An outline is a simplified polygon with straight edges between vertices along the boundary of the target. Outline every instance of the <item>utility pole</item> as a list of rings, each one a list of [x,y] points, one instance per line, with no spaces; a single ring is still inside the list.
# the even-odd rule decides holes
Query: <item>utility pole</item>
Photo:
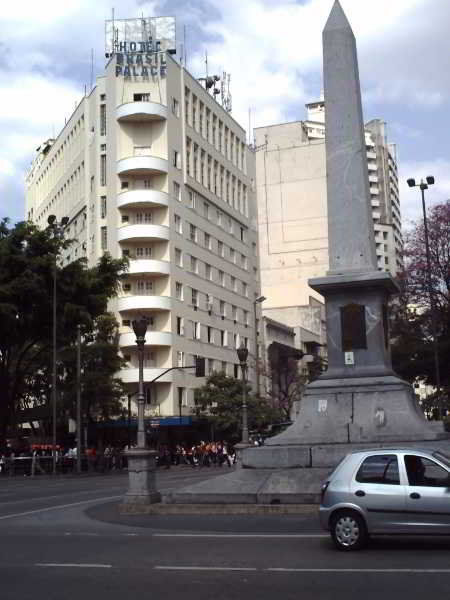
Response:
[[[77,326],[77,367],[76,380],[77,402],[76,406],[77,434],[77,471],[79,475],[81,472],[81,457],[82,435],[81,430],[82,426],[81,415],[81,326],[79,323]]]

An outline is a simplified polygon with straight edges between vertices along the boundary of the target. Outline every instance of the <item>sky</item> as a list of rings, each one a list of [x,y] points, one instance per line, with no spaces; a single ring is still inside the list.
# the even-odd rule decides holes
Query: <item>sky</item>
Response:
[[[305,103],[319,99],[322,86],[322,58],[321,33],[335,0],[41,0],[2,3],[0,22],[0,218],[7,217],[13,222],[23,220],[25,213],[25,175],[40,143],[50,137],[56,136],[82,97],[91,77],[91,48],[94,52],[94,75],[101,75],[104,67],[104,20],[110,18],[113,6],[116,18],[170,15],[176,16],[178,44],[182,44],[185,30],[187,67],[197,78],[205,75],[205,50],[208,55],[208,74],[231,73],[232,114],[247,130],[251,109],[251,127],[256,127],[306,118]],[[450,155],[448,149],[450,125],[450,38],[448,31],[450,4],[449,0],[340,0],[357,39],[364,119],[379,118],[387,122],[388,140],[397,145],[399,165],[401,207],[404,226],[421,217],[420,191],[407,186],[406,179],[434,175],[436,182],[428,191],[426,198],[430,205],[450,198]]]

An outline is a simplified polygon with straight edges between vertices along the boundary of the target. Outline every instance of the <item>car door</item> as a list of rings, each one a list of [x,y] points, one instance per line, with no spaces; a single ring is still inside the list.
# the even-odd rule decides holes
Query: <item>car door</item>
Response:
[[[408,516],[408,525],[411,532],[424,533],[445,533],[450,534],[450,473],[446,467],[429,458],[411,453],[403,456],[408,482],[406,490],[406,508]]]
[[[406,501],[406,493],[405,486],[400,483],[398,458],[395,453],[367,455],[359,466],[351,484],[350,495],[353,501],[362,508],[366,516],[369,532],[394,532],[401,528],[403,524]]]

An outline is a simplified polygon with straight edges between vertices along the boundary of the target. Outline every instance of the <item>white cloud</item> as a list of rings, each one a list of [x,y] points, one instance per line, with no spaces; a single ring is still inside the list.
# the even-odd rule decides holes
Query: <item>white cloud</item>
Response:
[[[399,172],[399,181],[402,216],[402,221],[405,228],[408,228],[411,222],[422,218],[421,190],[417,187],[411,188],[407,185],[406,180],[410,178],[414,178],[417,184],[421,179],[425,180],[427,176],[431,175],[435,177],[435,184],[430,186],[425,192],[425,199],[427,207],[440,203],[446,200],[450,199],[450,160],[440,158],[430,161],[417,161],[401,162]]]

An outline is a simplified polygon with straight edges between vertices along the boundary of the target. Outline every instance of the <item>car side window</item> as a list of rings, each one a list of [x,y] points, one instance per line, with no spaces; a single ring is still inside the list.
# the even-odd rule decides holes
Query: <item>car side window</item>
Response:
[[[360,466],[356,476],[356,481],[363,483],[371,483],[393,485],[400,485],[400,480],[399,475],[398,460],[396,455],[387,454],[385,455],[375,455],[367,457]]]
[[[409,484],[411,486],[444,487],[450,487],[449,473],[442,467],[433,461],[426,458],[414,455],[404,455],[405,463]]]

